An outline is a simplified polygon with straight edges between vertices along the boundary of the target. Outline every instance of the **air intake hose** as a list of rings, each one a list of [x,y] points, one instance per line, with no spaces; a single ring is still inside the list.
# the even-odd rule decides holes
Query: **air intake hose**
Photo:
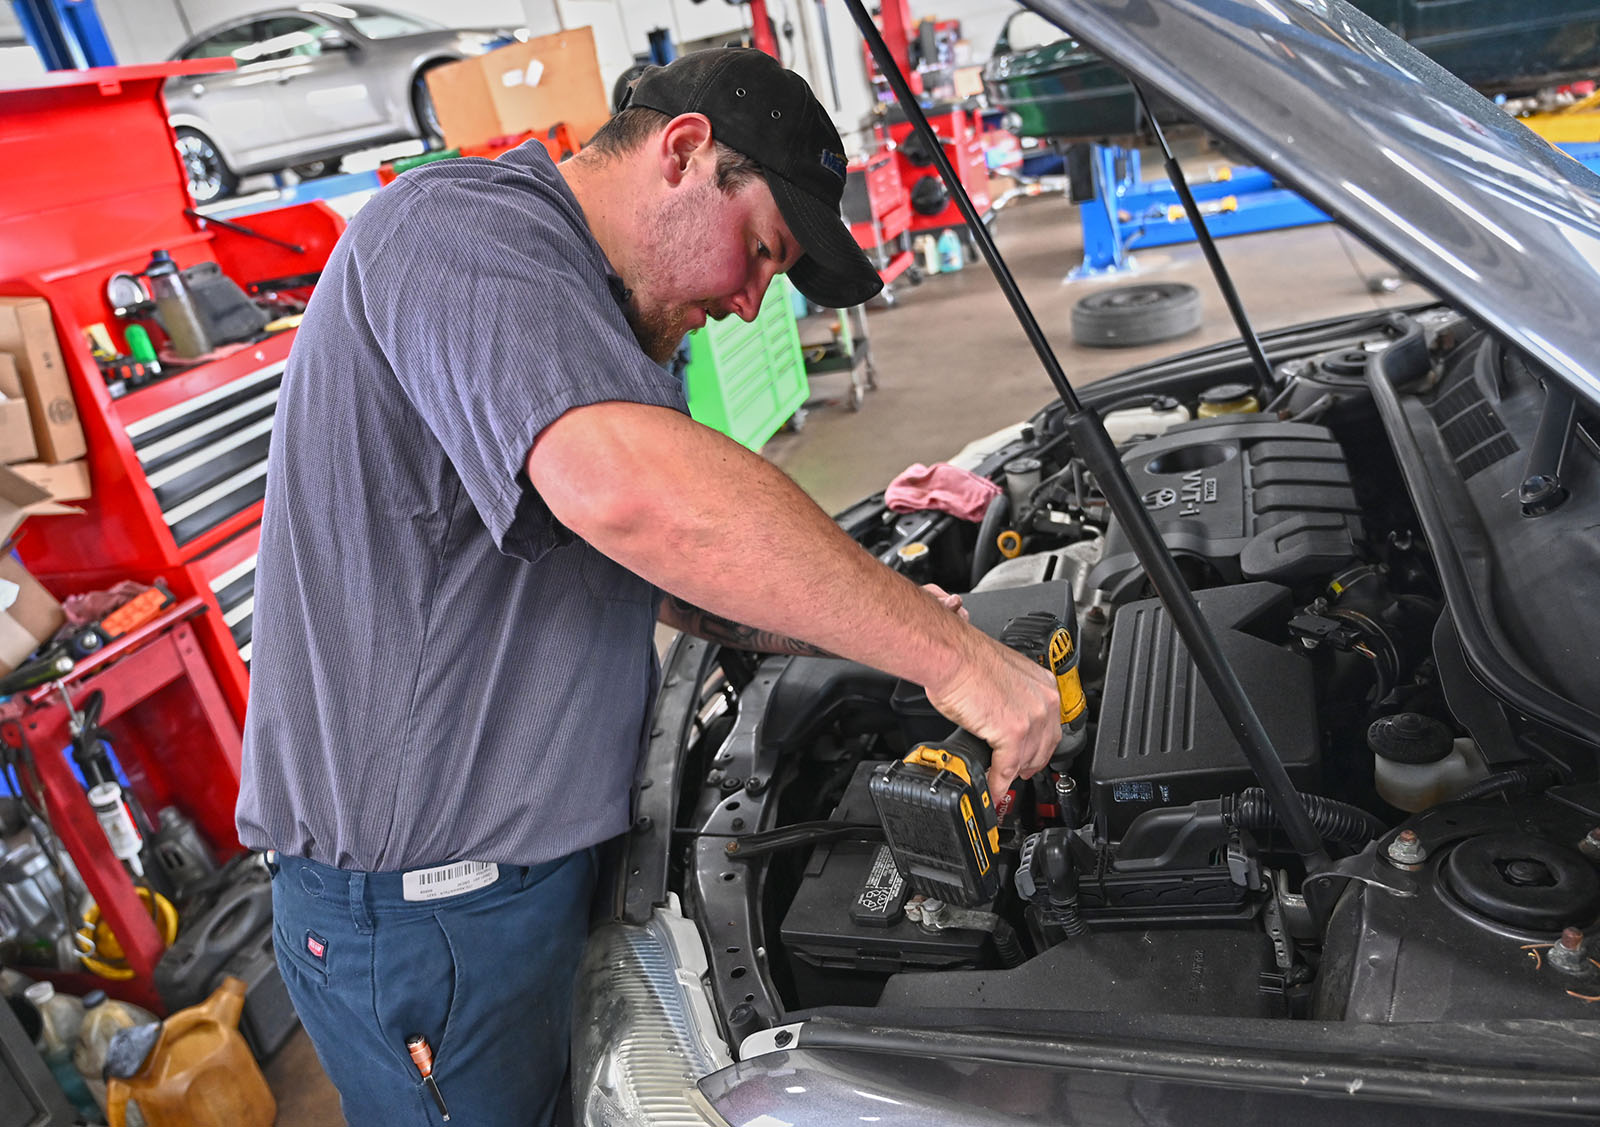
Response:
[[[1387,827],[1375,817],[1359,807],[1318,795],[1301,792],[1300,797],[1308,812],[1313,826],[1326,841],[1357,848],[1387,832]],[[1282,827],[1263,788],[1248,788],[1236,796],[1224,800],[1224,816],[1235,828],[1253,830],[1269,830]]]

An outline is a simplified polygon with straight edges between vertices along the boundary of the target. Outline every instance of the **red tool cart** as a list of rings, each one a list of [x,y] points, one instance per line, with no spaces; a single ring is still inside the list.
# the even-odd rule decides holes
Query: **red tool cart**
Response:
[[[120,580],[167,584],[176,601],[162,616],[80,664],[64,684],[76,702],[96,687],[105,692],[104,722],[135,793],[148,811],[175,804],[199,826],[219,855],[239,850],[232,823],[239,773],[239,741],[246,700],[254,571],[269,435],[278,387],[294,335],[292,328],[220,350],[114,399],[85,338],[86,327],[104,324],[118,348],[129,350],[106,289],[112,274],[142,271],[155,249],[167,250],[182,268],[212,260],[238,285],[307,293],[344,226],[338,214],[319,202],[250,215],[247,230],[207,222],[194,213],[161,94],[169,76],[219,69],[219,60],[51,73],[35,88],[0,90],[0,153],[9,181],[0,199],[0,294],[47,300],[85,433],[93,495],[78,516],[35,517],[16,545],[26,567],[58,598],[112,586]],[[51,818],[136,973],[130,981],[95,983],[148,1008],[163,1009],[149,977],[163,945],[62,756],[68,718],[58,691],[8,701],[1,716],[18,721],[33,750]]]
[[[964,220],[937,171],[923,141],[897,107],[890,107],[888,126],[912,209],[911,230],[914,235],[927,231],[938,232],[946,228],[959,228],[958,233],[965,231]],[[929,121],[979,215],[986,216],[991,210],[988,188],[988,174],[978,113],[958,103],[923,107]]]
[[[901,179],[897,160],[891,152],[882,151],[850,161],[841,208],[856,240],[876,265],[885,285],[890,285],[914,264],[909,238],[912,216],[911,205]]]

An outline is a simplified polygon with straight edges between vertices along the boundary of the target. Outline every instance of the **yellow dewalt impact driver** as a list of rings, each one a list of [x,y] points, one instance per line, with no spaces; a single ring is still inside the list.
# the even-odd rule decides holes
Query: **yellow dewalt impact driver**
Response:
[[[876,769],[868,787],[896,864],[911,890],[966,908],[989,902],[998,890],[999,824],[1007,811],[998,809],[985,780],[992,753],[987,744],[961,728],[943,740],[920,743],[901,760]],[[1043,665],[1055,675],[1061,699],[1062,740],[1052,761],[1053,770],[1064,771],[1085,741],[1086,703],[1077,668],[1078,654],[1070,629],[1057,616],[1044,612],[1018,616],[1002,630],[1001,641]]]

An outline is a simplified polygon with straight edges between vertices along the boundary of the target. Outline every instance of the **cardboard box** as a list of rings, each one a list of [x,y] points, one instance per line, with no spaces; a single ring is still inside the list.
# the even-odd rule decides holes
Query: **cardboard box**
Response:
[[[37,457],[37,447],[28,404],[23,398],[0,400],[0,463],[28,462]]]
[[[0,352],[9,353],[14,361],[29,405],[38,454],[41,460],[55,464],[83,457],[86,453],[86,442],[47,301],[40,298],[20,297],[0,297]]]
[[[51,464],[36,461],[12,465],[10,469],[32,484],[46,491],[51,502],[62,502],[83,500],[93,496],[88,465],[84,459],[65,463]]]
[[[428,70],[426,79],[448,147],[483,145],[499,137],[516,135],[531,130],[542,134],[555,124],[565,123],[578,143],[583,143],[611,116],[596,54],[592,28],[582,27],[501,47],[492,52]]]
[[[51,638],[65,620],[60,604],[9,552],[9,543],[13,534],[27,517],[34,514],[75,513],[81,510],[51,502],[47,492],[6,468],[0,466],[0,541],[6,549],[0,560],[0,675],[14,669],[40,645]]]
[[[9,673],[17,667],[42,644],[50,639],[65,622],[65,616],[60,604],[13,556],[7,555],[0,559],[0,674]]]

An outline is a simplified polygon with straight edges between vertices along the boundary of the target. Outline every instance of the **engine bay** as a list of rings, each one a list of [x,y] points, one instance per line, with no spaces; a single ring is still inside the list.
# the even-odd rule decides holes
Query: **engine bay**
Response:
[[[873,497],[838,518],[866,548],[914,580],[961,591],[974,624],[997,638],[1021,615],[1050,613],[1070,629],[1089,717],[1082,748],[1000,798],[998,891],[983,904],[959,905],[915,892],[896,864],[869,792],[874,773],[951,730],[920,688],[855,663],[821,658],[758,658],[681,642],[665,672],[663,712],[641,784],[663,826],[642,815],[634,836],[663,843],[665,871],[634,868],[626,896],[649,899],[651,880],[678,894],[710,951],[712,993],[730,1042],[819,1006],[1083,1011],[1370,1022],[1592,1019],[1600,1008],[1600,790],[1595,741],[1574,686],[1600,687],[1583,607],[1500,620],[1529,594],[1509,590],[1503,566],[1474,588],[1438,518],[1477,528],[1509,520],[1494,549],[1507,562],[1519,537],[1563,543],[1563,567],[1595,567],[1592,533],[1575,548],[1573,531],[1594,526],[1596,449],[1585,419],[1575,424],[1566,507],[1530,515],[1515,508],[1544,389],[1537,374],[1448,308],[1339,322],[1270,339],[1274,384],[1258,386],[1240,350],[1211,349],[1111,381],[1092,397],[1161,536],[1174,555],[1335,864],[1308,874],[1094,480],[1072,451],[1055,404],[967,463],[1004,487],[980,528],[932,513],[894,515]],[[1561,667],[1542,683],[1557,704],[1495,691],[1516,674]],[[1448,486],[1423,486],[1410,463],[1448,458]]]

